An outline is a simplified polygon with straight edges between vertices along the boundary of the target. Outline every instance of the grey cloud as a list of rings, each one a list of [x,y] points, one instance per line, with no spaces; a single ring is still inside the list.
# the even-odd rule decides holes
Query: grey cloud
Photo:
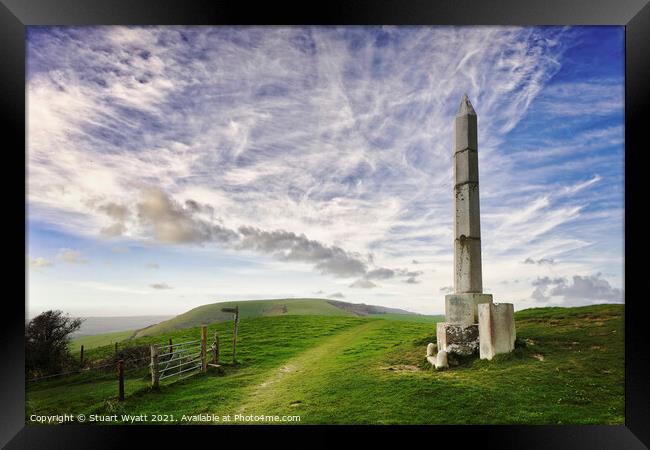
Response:
[[[214,208],[207,204],[201,204],[191,199],[185,201],[185,208],[192,212],[198,212],[209,213],[210,215],[214,214]]]
[[[327,246],[317,241],[308,239],[304,234],[299,235],[282,230],[264,231],[250,226],[238,228],[242,238],[238,246],[241,249],[248,249],[272,255],[277,259],[288,261],[295,261],[312,263],[317,270],[324,274],[328,274],[338,277],[360,276],[366,274],[367,266],[358,254],[350,253],[336,246]]]
[[[566,279],[561,277],[554,278],[550,278],[546,276],[544,277],[539,277],[536,279],[532,281],[532,285],[535,286],[540,286],[545,287],[549,285],[556,284],[558,284],[566,282]]]
[[[451,286],[444,286],[439,289],[440,292],[448,294],[449,293],[453,292],[453,287]]]
[[[412,278],[417,277],[423,274],[423,271],[411,271],[404,269],[396,269],[396,271],[395,271],[399,276],[403,276]]]
[[[115,224],[105,227],[100,230],[101,234],[107,237],[113,237],[122,235],[126,230],[125,224],[121,223],[115,223]]]
[[[398,276],[407,278],[407,283],[416,283],[421,271],[411,271],[404,269],[389,269],[380,267],[369,270],[368,266],[369,262],[359,253],[346,251],[340,247],[327,245],[315,240],[307,238],[305,235],[283,230],[266,231],[252,226],[242,226],[236,231],[197,217],[197,212],[214,210],[208,205],[201,205],[193,200],[185,201],[184,206],[172,199],[161,189],[149,187],[142,190],[142,197],[137,206],[139,220],[142,225],[151,229],[155,240],[166,243],[194,243],[215,242],[241,250],[249,250],[270,255],[274,258],[282,261],[301,262],[310,264],[321,273],[343,278],[352,277],[361,277],[368,281],[372,279],[388,279]]]
[[[545,301],[550,299],[547,293],[549,286],[566,283],[566,278],[554,278],[552,279],[546,276],[544,277],[538,277],[537,279],[533,280],[532,285],[536,287],[531,295],[533,299],[540,301]]]
[[[239,228],[241,239],[237,247],[241,249],[248,249],[272,255],[277,259],[285,261],[296,261],[310,263],[323,274],[327,274],[342,278],[356,276],[364,277],[365,281],[390,279],[399,276],[407,277],[410,283],[417,283],[416,277],[422,274],[422,271],[410,271],[403,269],[391,269],[379,267],[368,271],[368,263],[362,259],[361,254],[349,252],[337,246],[328,246],[317,241],[309,239],[303,234],[298,235],[292,232],[282,230],[264,231],[254,227],[247,226]],[[355,287],[360,287],[364,283],[366,288],[371,287],[366,283],[359,282]]]
[[[532,282],[535,289],[531,295],[532,298],[539,301],[544,301],[548,300],[553,296],[557,296],[562,297],[564,303],[577,304],[583,304],[600,301],[623,301],[624,291],[618,288],[613,288],[608,281],[602,278],[600,272],[597,275],[585,276],[574,275],[571,282],[565,278],[554,278],[544,277],[538,278]]]
[[[186,200],[185,204],[188,209],[194,212],[197,212],[201,210],[201,208],[197,201],[191,200]]]
[[[147,225],[152,228],[154,238],[158,241],[166,243],[202,243],[207,241],[228,242],[237,239],[237,234],[233,231],[193,217],[194,207],[184,207],[172,199],[162,190],[155,188],[145,188],[142,192],[142,200],[137,206],[138,216],[142,224]]]
[[[590,276],[573,276],[573,283],[560,283],[551,290],[551,295],[555,295],[562,296],[566,302],[579,301],[577,302],[602,301],[623,301],[623,291],[617,288],[613,288],[608,281],[601,277],[600,273]]]
[[[366,275],[366,278],[371,279],[389,279],[394,277],[395,275],[395,271],[390,269],[383,268],[380,268],[369,271]]]
[[[129,209],[125,205],[121,205],[113,202],[109,202],[102,205],[98,207],[99,211],[104,212],[108,216],[113,219],[119,222],[123,222],[127,219],[130,214]]]
[[[165,283],[155,283],[150,285],[150,287],[154,289],[161,290],[173,289],[173,287]]]
[[[124,205],[112,202],[101,204],[97,209],[102,212],[115,221],[112,225],[102,228],[100,232],[103,236],[110,237],[121,236],[126,230],[125,222],[130,215],[129,209]],[[93,200],[88,204],[93,205]]]
[[[536,260],[533,259],[529,257],[524,260],[524,264],[535,264],[540,265],[547,264],[552,265],[556,264],[555,260],[551,258],[543,258]]]
[[[360,278],[348,286],[351,288],[357,288],[368,289],[373,288],[377,286],[376,284],[369,280],[364,278]]]
[[[421,282],[413,276],[412,276],[403,281],[403,282],[409,284],[417,284]]]
[[[346,297],[341,293],[339,292],[336,293],[333,293],[328,296],[328,297],[333,298],[339,298],[341,299]]]
[[[159,264],[155,263],[149,263],[145,266],[148,268],[153,269],[158,269],[160,268]]]

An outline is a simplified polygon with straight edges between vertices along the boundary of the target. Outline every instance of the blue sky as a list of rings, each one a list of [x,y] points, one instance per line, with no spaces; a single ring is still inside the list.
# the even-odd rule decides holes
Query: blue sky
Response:
[[[453,119],[462,95],[467,92],[478,115],[484,291],[519,308],[623,301],[624,129],[624,29],[613,27],[29,27],[27,40],[28,310],[31,315],[53,307],[78,315],[172,314],[218,300],[289,297],[324,297],[403,308],[422,313],[443,313],[445,295],[453,285],[452,148]]]

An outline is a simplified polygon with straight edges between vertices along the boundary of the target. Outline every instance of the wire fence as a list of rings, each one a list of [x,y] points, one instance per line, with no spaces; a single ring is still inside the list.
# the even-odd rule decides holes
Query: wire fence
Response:
[[[41,381],[52,380],[62,377],[85,374],[95,373],[94,371],[111,368],[116,368],[118,360],[122,360],[124,365],[132,366],[140,364],[137,369],[148,366],[142,362],[150,360],[150,356],[131,358],[121,358],[119,356],[108,358],[111,362],[102,362],[107,360],[99,360],[100,364],[85,361],[88,366],[73,370],[66,371],[54,374],[50,374],[36,377],[28,378],[25,382],[32,383]]]
[[[218,338],[215,334],[215,341],[209,351],[207,345],[207,327],[203,326],[201,330],[201,339],[175,343],[157,343],[150,346],[140,346],[126,347],[121,351],[94,361],[90,360],[82,361],[86,366],[74,370],[34,377],[26,379],[29,389],[65,387],[117,381],[119,399],[124,400],[124,383],[127,378],[130,382],[141,381],[150,381],[152,387],[158,387],[160,381],[166,380],[170,382],[181,380],[207,370],[209,353],[212,353],[212,363],[218,362]]]

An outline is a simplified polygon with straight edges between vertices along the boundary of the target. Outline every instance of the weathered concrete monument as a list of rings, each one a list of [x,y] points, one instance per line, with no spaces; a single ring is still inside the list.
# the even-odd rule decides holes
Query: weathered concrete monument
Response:
[[[467,356],[479,353],[481,359],[492,359],[496,354],[509,352],[514,349],[515,331],[513,305],[508,303],[494,304],[492,295],[483,293],[482,277],[479,190],[477,115],[468,98],[464,95],[455,119],[454,174],[454,230],[455,234],[454,247],[454,293],[445,296],[445,322],[437,323],[437,355],[433,354],[434,345],[430,344],[427,348],[427,359],[438,368],[448,367],[448,354]]]

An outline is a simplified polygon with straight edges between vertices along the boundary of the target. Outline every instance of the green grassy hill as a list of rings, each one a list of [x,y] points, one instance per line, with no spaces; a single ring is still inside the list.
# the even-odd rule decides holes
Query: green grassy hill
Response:
[[[88,336],[81,336],[72,339],[69,346],[70,351],[76,354],[80,351],[81,345],[84,345],[84,351],[94,348],[109,345],[126,340],[133,336],[136,330],[128,330],[126,331],[121,331]]]
[[[352,316],[383,316],[388,319],[394,319],[401,315],[418,317],[421,321],[435,322],[438,317],[419,315],[401,310],[370,305],[358,304],[322,299],[310,298],[300,299],[290,298],[286,299],[252,300],[222,302],[200,306],[161,323],[147,327],[136,332],[135,337],[149,336],[200,325],[232,320],[233,314],[221,312],[222,308],[239,306],[240,314],[240,319],[260,317],[290,315]]]
[[[222,340],[222,372],[212,371],[175,382],[164,381],[159,391],[152,391],[147,367],[127,369],[126,401],[116,402],[117,386],[113,369],[101,375],[90,373],[63,379],[28,384],[26,414],[81,414],[170,414],[180,425],[182,416],[206,413],[234,417],[240,415],[298,415],[302,424],[340,423],[345,424],[624,424],[624,305],[597,305],[578,308],[542,308],[516,312],[517,343],[514,353],[496,356],[493,361],[473,360],[446,371],[434,371],[424,358],[427,342],[435,342],[435,325],[414,320],[381,320],[375,317],[284,315],[249,318],[241,320],[236,365],[230,364],[232,323],[209,324],[209,337],[218,332]],[[129,345],[146,345],[165,342],[170,336],[177,342],[198,339],[200,328],[194,327],[128,341]],[[100,362],[112,352],[111,346],[90,349],[88,359]]]

